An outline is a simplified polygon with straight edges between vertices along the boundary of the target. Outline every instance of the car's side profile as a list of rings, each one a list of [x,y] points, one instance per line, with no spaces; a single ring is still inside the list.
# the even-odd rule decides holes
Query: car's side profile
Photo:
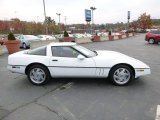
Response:
[[[52,44],[31,50],[23,51],[10,55],[9,54],[8,61],[8,69],[13,72],[24,74],[26,74],[31,83],[38,85],[44,84],[52,78],[61,77],[90,77],[105,78],[109,77],[109,78],[114,84],[119,85],[125,85],[132,81],[133,79],[138,77],[144,75],[150,74],[150,70],[149,66],[142,62],[138,60],[117,52],[111,51],[92,51],[88,49],[76,44],[77,43],[50,43]]]
[[[28,48],[30,48],[31,41],[40,41],[40,40],[37,36],[31,35],[20,35],[15,38],[21,41],[20,46],[21,47],[25,49]]]
[[[53,40],[57,39],[53,36],[49,35],[38,35],[37,37],[41,40],[43,41],[48,40]]]
[[[0,41],[0,45],[5,45],[5,44],[7,40],[3,39],[1,40]]]
[[[156,30],[152,31],[151,31],[147,33],[146,32],[145,39],[147,42],[148,40],[148,43],[152,44],[156,43],[160,43],[160,31]]]

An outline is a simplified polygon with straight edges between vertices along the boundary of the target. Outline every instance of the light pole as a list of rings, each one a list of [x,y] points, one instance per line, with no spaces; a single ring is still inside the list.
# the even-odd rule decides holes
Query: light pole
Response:
[[[127,29],[128,31],[129,29],[129,25],[130,15],[130,11],[128,11],[127,20],[128,18]]]
[[[92,7],[89,8],[92,10],[92,20],[91,29],[93,35],[93,26],[94,22],[93,11],[97,9],[98,8]]]
[[[59,17],[59,31],[60,29],[60,16],[61,14],[60,13],[56,13]]]
[[[48,34],[48,30],[47,26],[46,15],[45,2],[45,0],[43,0],[44,13],[45,21],[44,20],[45,25],[45,29],[47,35]]]
[[[65,16],[64,15],[65,25],[65,29],[67,32],[67,25],[66,21],[67,17]]]

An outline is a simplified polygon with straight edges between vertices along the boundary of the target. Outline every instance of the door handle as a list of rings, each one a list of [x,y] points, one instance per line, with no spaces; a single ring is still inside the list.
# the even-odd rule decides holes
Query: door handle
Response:
[[[52,61],[59,61],[57,59],[53,59]]]

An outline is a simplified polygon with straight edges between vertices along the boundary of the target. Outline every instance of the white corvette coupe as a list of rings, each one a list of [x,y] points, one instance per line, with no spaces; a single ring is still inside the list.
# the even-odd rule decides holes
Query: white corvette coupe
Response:
[[[65,42],[67,43],[52,43],[46,46],[40,47],[35,49],[22,51],[9,55],[8,60],[8,68],[11,72],[16,73],[26,74],[27,75],[30,82],[36,85],[41,85],[47,83],[51,78],[62,77],[87,77],[106,78],[108,77],[112,82],[113,84],[121,86],[127,84],[137,77],[149,74],[151,73],[150,68],[149,66],[142,62],[138,60],[120,53],[112,51],[92,51],[88,49],[76,44],[77,43],[69,43]]]

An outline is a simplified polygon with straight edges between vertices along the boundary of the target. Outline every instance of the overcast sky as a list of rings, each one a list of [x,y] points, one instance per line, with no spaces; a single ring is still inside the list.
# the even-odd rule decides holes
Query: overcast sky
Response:
[[[68,24],[75,23],[85,23],[84,10],[93,6],[97,8],[94,12],[94,22],[98,24],[106,23],[127,22],[127,11],[131,11],[131,17],[130,21],[135,20],[143,13],[146,12],[146,13],[151,15],[151,19],[152,18],[160,19],[160,0],[45,0],[46,8],[46,14],[52,18],[57,22],[58,22],[58,17],[55,13],[61,13],[61,22],[65,23],[64,22],[64,16],[66,16],[68,20],[66,20]],[[41,23],[44,19],[43,2],[43,0],[0,0],[0,20],[9,20],[10,18],[14,18],[16,17],[22,19],[20,20],[33,21],[41,21]]]

